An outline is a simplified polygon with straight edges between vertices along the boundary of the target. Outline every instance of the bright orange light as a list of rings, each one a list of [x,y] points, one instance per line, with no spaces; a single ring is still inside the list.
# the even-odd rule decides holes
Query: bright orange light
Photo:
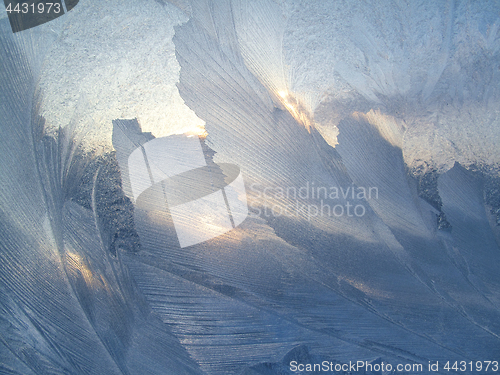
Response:
[[[205,126],[197,126],[197,127],[191,130],[186,133],[188,137],[197,136],[201,137],[202,138],[206,138],[208,134],[204,127]]]
[[[294,97],[285,91],[279,91],[278,93],[280,101],[288,111],[292,115],[296,121],[305,126],[310,134],[310,130],[314,123],[309,113],[305,107]]]

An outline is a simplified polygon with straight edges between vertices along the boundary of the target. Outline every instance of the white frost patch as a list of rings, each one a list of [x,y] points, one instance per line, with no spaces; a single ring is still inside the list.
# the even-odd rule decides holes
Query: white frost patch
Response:
[[[113,0],[109,1],[82,0],[72,11],[65,15],[59,38],[46,58],[39,85],[43,94],[41,113],[46,120],[48,128],[65,127],[76,118],[78,132],[84,135],[83,143],[95,150],[111,150],[112,120],[118,118],[138,118],[144,131],[152,132],[156,137],[188,132],[201,133],[205,124],[184,103],[176,87],[179,77],[180,67],[175,56],[175,47],[172,41],[175,26],[187,22],[187,17],[176,8],[168,4],[164,6],[152,0],[138,2]]]
[[[452,168],[456,160],[463,165],[477,164],[485,166],[500,166],[500,121],[500,111],[477,104],[452,109],[443,113],[435,113],[427,117],[414,119],[406,131],[403,149],[405,160],[410,167],[415,168],[427,165],[444,172]]]
[[[497,108],[500,101],[498,56],[500,49],[500,7],[498,2],[488,1],[473,3],[433,2],[382,2],[279,0],[287,22],[282,43],[284,66],[288,66],[291,72],[290,92],[298,93],[303,92],[323,99],[313,110],[317,128],[331,145],[335,145],[336,124],[354,112],[368,113],[372,109],[379,109],[406,125],[402,146],[406,163],[411,166],[426,164],[445,171],[457,161],[465,165],[471,164],[500,165],[500,117]],[[385,120],[379,117],[377,128],[382,129]]]

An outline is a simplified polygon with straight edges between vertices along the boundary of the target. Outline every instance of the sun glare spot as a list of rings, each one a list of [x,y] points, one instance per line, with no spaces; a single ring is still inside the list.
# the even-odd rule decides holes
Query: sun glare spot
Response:
[[[204,126],[196,126],[194,129],[190,130],[186,133],[188,137],[198,136],[202,138],[206,138],[208,134]]]
[[[305,127],[309,133],[314,123],[312,119],[310,114],[301,102],[296,98],[285,91],[279,91],[278,93],[279,99],[288,112],[292,115],[294,119]]]

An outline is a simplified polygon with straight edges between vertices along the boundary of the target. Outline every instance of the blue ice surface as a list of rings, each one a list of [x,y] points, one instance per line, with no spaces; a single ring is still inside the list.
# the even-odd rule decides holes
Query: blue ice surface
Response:
[[[116,159],[122,172],[99,177],[99,167],[89,179],[84,178],[93,157],[80,153],[69,128],[49,135],[36,108],[41,98],[36,92],[39,66],[51,42],[31,32],[14,40],[4,19],[1,36],[1,113],[0,278],[1,337],[0,372],[24,374],[120,374],[179,374],[290,373],[290,360],[321,361],[383,360],[392,363],[419,363],[455,361],[497,360],[500,329],[499,242],[484,201],[482,177],[458,164],[438,178],[438,190],[452,231],[437,230],[436,209],[419,197],[415,180],[408,174],[401,149],[391,144],[365,120],[348,117],[339,122],[339,144],[334,150],[315,129],[302,128],[288,112],[278,106],[262,83],[250,72],[238,50],[237,36],[231,25],[231,8],[227,2],[193,2],[191,20],[176,29],[174,40],[180,68],[179,92],[186,103],[205,122],[213,158],[238,164],[247,182],[261,187],[294,186],[378,187],[378,197],[362,201],[367,212],[361,216],[254,215],[228,234],[188,248],[180,249],[171,220],[150,201],[134,212],[132,220],[113,226],[110,211],[127,206],[113,201],[112,184],[119,191],[127,176],[122,166],[128,155],[125,137],[115,141]],[[264,202],[247,186],[248,198],[256,208],[321,205],[319,198],[273,197]],[[136,230],[141,248],[131,252],[125,243],[110,252],[109,238]],[[86,205],[75,199],[74,188],[85,185],[88,189]],[[345,205],[349,197],[334,201]]]

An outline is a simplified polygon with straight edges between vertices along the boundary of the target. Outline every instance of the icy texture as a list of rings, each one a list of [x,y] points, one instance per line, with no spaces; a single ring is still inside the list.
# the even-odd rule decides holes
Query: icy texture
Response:
[[[199,133],[203,131],[203,121],[196,117],[184,104],[175,85],[179,74],[179,66],[176,60],[172,38],[175,26],[187,20],[184,14],[172,5],[163,6],[152,0],[145,2],[130,2],[114,1],[99,2],[86,0],[81,2],[61,20],[62,25],[50,23],[42,26],[46,31],[57,35],[57,39],[46,58],[39,85],[44,93],[40,114],[46,118],[48,128],[64,127],[76,118],[80,131],[85,133],[84,145],[96,151],[111,150],[112,119],[121,118],[138,118],[144,125],[144,130],[153,132],[158,137],[165,135],[189,132]]]
[[[2,90],[1,111],[2,124],[0,142],[2,160],[0,173],[2,177],[0,264],[0,299],[2,343],[0,372],[26,374],[56,374],[79,373],[84,374],[165,373],[166,368],[173,373],[197,373],[197,365],[193,363],[178,341],[158,318],[150,314],[144,306],[119,258],[112,258],[102,242],[105,234],[95,209],[86,209],[69,200],[68,193],[72,185],[79,182],[83,168],[81,157],[77,156],[76,147],[69,128],[52,137],[43,134],[43,120],[37,115],[37,104],[33,104],[34,93],[37,71],[19,44],[36,59],[46,45],[29,32],[13,37],[4,19],[1,26],[2,73],[0,77]],[[38,53],[30,47],[36,43],[39,48]]]
[[[377,10],[364,3],[278,3],[208,0],[172,2],[181,10],[153,1],[119,11],[107,5],[82,0],[73,14],[50,26],[63,29],[59,43],[48,27],[12,36],[5,19],[1,20],[1,70],[0,205],[0,372],[24,374],[103,373],[200,374],[281,373],[290,359],[345,361],[382,359],[391,363],[494,359],[500,345],[500,237],[491,212],[493,188],[484,191],[483,177],[451,162],[461,158],[476,163],[496,162],[497,71],[493,69],[498,54],[495,21],[485,15],[496,3],[486,3],[484,12],[469,3],[387,3]],[[116,220],[115,211],[123,210],[125,218],[130,218],[132,191],[128,158],[131,150],[172,131],[149,96],[137,107],[122,98],[136,98],[144,79],[126,95],[111,84],[117,60],[110,60],[107,78],[96,78],[104,61],[82,61],[93,55],[78,48],[95,48],[101,52],[103,44],[111,54],[136,56],[135,67],[149,57],[169,62],[158,79],[172,91],[176,80],[179,96],[168,103],[197,126],[204,121],[207,134],[205,156],[213,162],[238,164],[244,177],[251,214],[238,228],[198,245],[180,248],[167,205],[159,206],[160,188],[134,204],[134,222]],[[322,204],[318,196],[295,197],[262,194],[264,187],[302,187],[307,185],[341,188],[377,187],[378,195],[366,198],[338,197],[334,204],[364,204],[364,216],[311,215],[307,208]],[[441,212],[419,196],[418,181],[409,176],[406,162],[418,159],[415,140],[440,134],[454,147],[436,155],[432,142],[421,142],[426,162],[451,168],[437,178],[437,193],[452,230],[439,231],[436,216]],[[269,65],[252,42],[259,34],[268,35],[275,47],[283,26],[284,65],[273,66],[279,54],[269,49]],[[56,70],[73,52],[79,86],[55,82]],[[306,129],[287,105],[300,104],[325,122]],[[90,98],[71,108],[56,101],[67,97],[66,88]],[[136,137],[125,137],[116,118],[135,118]],[[467,112],[471,118],[482,111],[483,128],[454,121]],[[93,4],[117,15],[101,22],[91,10]],[[99,157],[89,151],[112,143],[117,153]],[[266,206],[280,212],[296,205],[302,208],[292,215],[265,215]],[[114,23],[106,37],[89,26],[97,22]],[[123,194],[117,191],[115,163],[119,164]],[[289,92],[279,100],[279,82],[287,82]],[[325,90],[327,96],[319,105],[312,93]],[[121,23],[135,25],[134,32],[114,28]],[[338,146],[330,147],[337,135],[330,125],[338,125]],[[475,63],[480,71],[492,74],[474,78]],[[152,24],[142,25],[144,12],[150,16]],[[485,56],[472,49],[483,36],[485,42],[477,47]],[[457,37],[471,37],[458,47]],[[155,49],[169,47],[167,57]],[[275,14],[285,18],[272,23]]]
[[[448,170],[457,161],[467,165],[477,163],[498,165],[500,161],[499,147],[495,147],[500,141],[499,121],[500,93],[500,30],[499,5],[497,1],[473,2],[384,1],[380,2],[282,0],[280,9],[271,1],[249,1],[246,8],[249,14],[245,25],[251,24],[244,32],[239,32],[243,54],[251,68],[266,85],[270,76],[278,82],[304,101],[316,119],[318,128],[332,145],[336,144],[336,127],[340,120],[355,111],[367,112],[371,108],[381,108],[388,114],[404,120],[408,129],[405,135],[403,150],[407,164],[416,168],[426,161],[439,170]],[[268,36],[283,36],[283,42],[261,38],[260,34]],[[276,56],[278,50],[283,50],[281,57]],[[250,49],[253,55],[245,57]],[[273,16],[277,22],[269,21]]]

